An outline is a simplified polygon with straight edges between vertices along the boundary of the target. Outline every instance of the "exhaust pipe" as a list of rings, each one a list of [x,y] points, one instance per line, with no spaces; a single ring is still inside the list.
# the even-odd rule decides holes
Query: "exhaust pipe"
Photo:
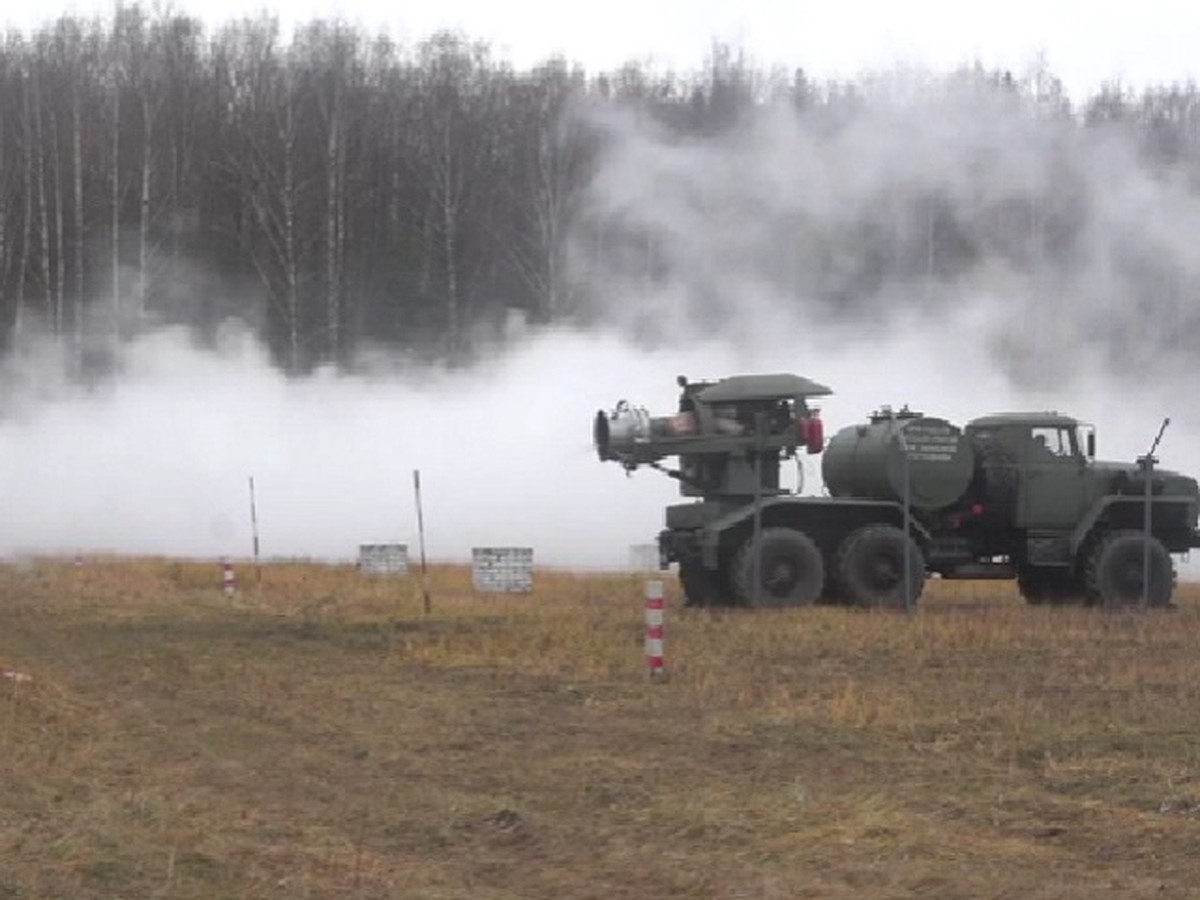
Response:
[[[600,460],[624,461],[632,455],[636,446],[658,438],[694,435],[698,432],[695,415],[690,412],[682,412],[672,416],[652,417],[645,408],[633,406],[621,400],[609,414],[600,409],[596,414],[593,426],[593,442]]]

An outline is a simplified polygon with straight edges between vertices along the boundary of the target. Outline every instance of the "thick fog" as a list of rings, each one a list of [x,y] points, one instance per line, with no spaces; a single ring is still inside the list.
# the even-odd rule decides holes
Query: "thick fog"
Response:
[[[530,336],[515,350],[476,370],[373,379],[325,375],[290,381],[273,369],[252,337],[231,331],[217,352],[195,349],[179,331],[149,336],[129,346],[125,377],[98,390],[65,389],[50,402],[27,403],[0,428],[1,503],[5,512],[0,538],[4,551],[156,553],[187,556],[250,555],[249,477],[254,476],[264,556],[350,558],[362,542],[399,541],[417,547],[412,470],[421,470],[429,555],[435,559],[465,559],[473,546],[532,546],[541,563],[582,567],[622,565],[632,544],[651,541],[677,485],[658,473],[644,469],[627,478],[617,466],[598,462],[590,445],[591,415],[623,398],[669,412],[676,402],[675,375],[716,376],[737,372],[793,370],[820,379],[838,391],[822,405],[830,428],[852,423],[883,403],[904,404],[960,422],[981,412],[1020,407],[1065,409],[1098,423],[1105,454],[1129,459],[1145,449],[1163,413],[1176,416],[1160,453],[1164,463],[1200,472],[1194,418],[1166,390],[1143,393],[1099,377],[1070,390],[1036,395],[1017,393],[979,347],[980,324],[968,318],[935,323],[910,322],[885,340],[847,342],[842,336],[785,329],[751,349],[697,341],[676,348],[646,351],[610,334],[552,332]],[[819,490],[819,457],[804,459],[806,493]]]
[[[467,559],[473,546],[533,546],[538,563],[582,567],[623,565],[633,544],[651,542],[678,486],[659,473],[599,463],[590,445],[591,417],[622,398],[670,413],[677,400],[676,374],[697,378],[789,370],[833,387],[821,408],[830,433],[889,403],[964,422],[977,415],[1008,409],[1057,409],[1096,424],[1101,457],[1130,460],[1145,451],[1164,417],[1173,419],[1158,453],[1164,466],[1200,474],[1200,404],[1196,399],[1195,285],[1200,284],[1200,201],[1177,178],[1152,175],[1120,133],[1090,135],[999,101],[991,106],[957,96],[908,98],[892,87],[851,121],[834,124],[767,115],[732,137],[669,139],[645,122],[610,116],[599,124],[607,137],[573,247],[577,279],[591,286],[587,325],[515,332],[506,347],[467,369],[389,367],[377,376],[324,373],[292,380],[275,370],[252,333],[232,323],[213,347],[196,344],[182,329],[147,333],[124,346],[120,374],[86,389],[62,378],[61,348],[27,337],[4,364],[4,415],[0,423],[0,552],[101,552],[249,556],[251,549],[249,478],[255,479],[263,556],[347,559],[366,542],[397,541],[418,547],[412,471],[421,470],[429,557],[437,560]],[[1029,246],[996,246],[948,275],[880,284],[842,303],[815,255],[845,252],[844,234],[867,223],[898,246],[922,239],[921,223],[885,201],[933,187],[965,225],[1016,208],[1030,212]],[[617,218],[643,234],[662,264],[652,281],[619,266],[599,272],[580,250],[595,222]],[[1046,204],[1063,204],[1087,222],[1081,237],[1053,265],[1037,254]],[[1161,265],[1168,286],[1152,297],[1132,293],[1130,273],[1148,258]],[[818,458],[803,459],[805,493],[820,491]],[[862,273],[861,259],[848,258],[848,279]]]

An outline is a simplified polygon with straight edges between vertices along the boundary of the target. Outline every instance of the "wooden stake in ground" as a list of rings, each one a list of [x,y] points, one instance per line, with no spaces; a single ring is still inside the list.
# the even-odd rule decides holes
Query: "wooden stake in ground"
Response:
[[[252,475],[249,478],[250,512],[251,516],[252,534],[252,545],[256,574],[256,580],[261,583],[261,571],[259,555],[259,536],[255,494],[254,479]]]
[[[428,584],[422,504],[421,497],[420,474],[419,469],[413,469],[414,488],[418,521],[421,575],[424,611],[427,615],[431,613],[431,598]]]

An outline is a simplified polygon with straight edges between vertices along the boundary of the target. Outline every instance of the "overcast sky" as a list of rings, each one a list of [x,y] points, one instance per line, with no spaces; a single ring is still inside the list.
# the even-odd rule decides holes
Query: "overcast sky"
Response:
[[[373,29],[383,27],[402,40],[415,40],[446,26],[489,41],[499,55],[522,67],[557,52],[594,70],[612,68],[629,59],[652,60],[664,67],[690,68],[700,62],[713,39],[744,46],[763,65],[801,66],[818,77],[846,77],[899,64],[943,70],[977,59],[988,67],[1005,67],[1020,76],[1041,53],[1077,97],[1107,80],[1119,79],[1134,86],[1195,78],[1200,64],[1200,4],[1191,0],[1144,0],[1138,4],[1085,2],[1081,0],[1010,0],[982,3],[957,0],[669,0],[618,0],[581,4],[550,0],[439,0],[435,3],[397,3],[384,0],[290,0],[258,7],[276,10],[286,22],[338,15]],[[112,9],[112,3],[96,1],[53,2],[8,9],[0,16],[21,28],[63,12],[90,13]],[[173,6],[215,22],[243,16],[257,7],[242,0],[177,0]]]

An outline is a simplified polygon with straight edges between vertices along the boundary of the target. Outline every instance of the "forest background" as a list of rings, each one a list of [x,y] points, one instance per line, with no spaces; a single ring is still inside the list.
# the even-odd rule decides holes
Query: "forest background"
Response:
[[[83,374],[110,366],[114,341],[155,325],[186,323],[206,336],[232,317],[256,330],[281,368],[299,374],[322,364],[349,365],[379,349],[443,361],[463,360],[510,332],[514,322],[584,324],[605,313],[599,295],[619,283],[627,296],[678,277],[661,231],[619,205],[588,202],[598,163],[620,117],[632,118],[668,147],[735,142],[767,117],[791,116],[831,146],[867,108],[901,107],[935,119],[951,96],[986,99],[1060,137],[1044,142],[1046,179],[997,199],[987,189],[989,161],[978,159],[979,197],[949,196],[933,181],[888,181],[832,223],[797,217],[770,237],[756,271],[775,291],[818,314],[868,313],[887,296],[884,285],[946,283],[988,260],[1040,268],[1069,267],[1087,227],[1086,190],[1072,177],[1071,148],[1118,133],[1131,141],[1146,176],[1194,192],[1200,172],[1200,95],[1192,83],[1131,90],[1107,83],[1085,98],[1070,98],[1045,64],[1019,75],[967,65],[954,73],[916,77],[866,73],[852,81],[814,83],[802,69],[763,68],[734,47],[715,43],[702,70],[673,73],[634,61],[614,72],[589,73],[562,57],[519,71],[464,34],[438,33],[412,47],[333,21],[313,21],[287,36],[269,16],[232,22],[211,31],[191,17],[146,12],[134,5],[105,20],[62,17],[29,35],[11,30],[0,45],[0,336],[8,343],[31,330],[62,336]],[[1190,296],[1191,273],[1147,246],[1120,262],[1122,279],[1152,296]],[[1177,316],[1167,326],[1167,339],[1189,331]]]

